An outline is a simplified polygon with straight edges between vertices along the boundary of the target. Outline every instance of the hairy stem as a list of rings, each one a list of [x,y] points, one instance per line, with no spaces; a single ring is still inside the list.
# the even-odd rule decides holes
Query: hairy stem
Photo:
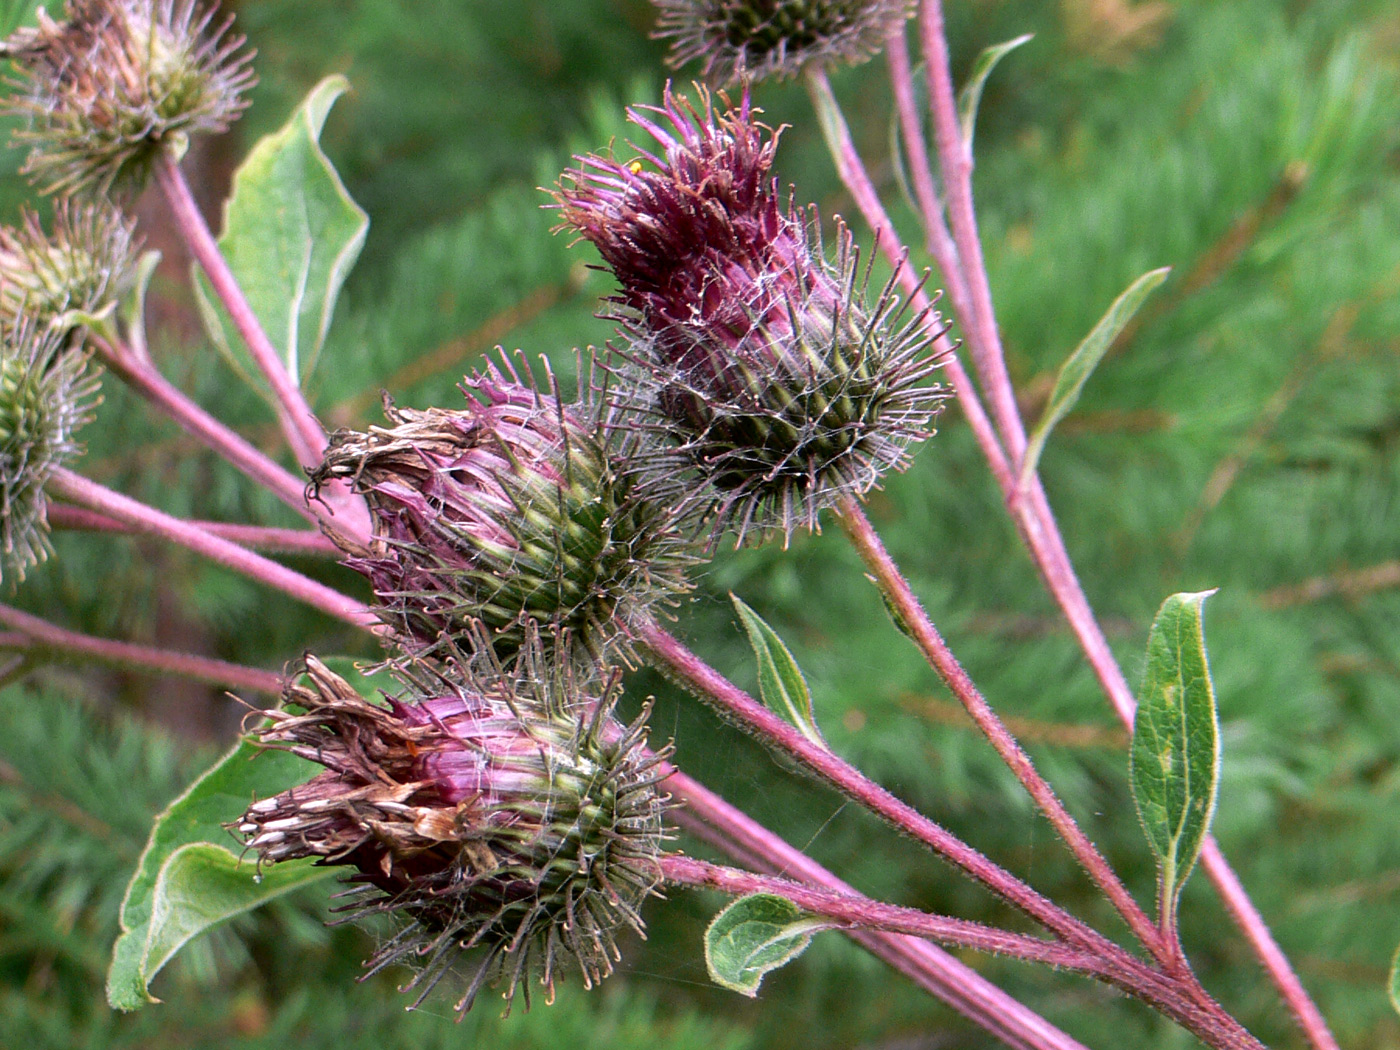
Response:
[[[888,822],[891,826],[921,842],[1069,944],[1092,951],[1104,951],[1113,947],[1111,942],[937,824],[912,808],[830,751],[818,745],[727,680],[659,626],[651,622],[638,627],[638,639],[654,666],[727,718],[753,734],[768,747],[797,761],[801,766]]]
[[[156,536],[201,554],[224,566],[281,591],[338,619],[357,627],[372,628],[377,621],[372,612],[356,601],[277,563],[202,530],[193,525],[106,488],[65,468],[60,468],[50,477],[49,488],[53,495],[114,519],[142,533]]]
[[[306,482],[297,478],[186,396],[151,365],[143,361],[130,351],[101,339],[94,339],[99,357],[110,370],[192,436],[310,522],[317,522],[316,512],[306,501]]]
[[[823,69],[815,65],[807,73],[806,82],[839,174],[867,222],[875,232],[877,247],[896,270],[902,287],[910,295],[916,312],[926,310],[929,304],[928,296],[919,286],[921,280],[904,259],[902,245],[855,148],[846,122]],[[945,333],[933,345],[941,357],[965,417],[994,474],[1009,485],[1014,484],[1014,476],[991,423],[953,344]]]
[[[325,432],[315,418],[298,387],[287,371],[223,256],[197,205],[175,158],[164,153],[155,166],[156,178],[172,211],[179,232],[229,315],[280,407],[287,439],[304,465],[310,467],[319,463],[326,444]]]
[[[857,502],[847,496],[838,507],[840,523],[880,589],[902,619],[917,646],[956,697],[1088,873],[1129,926],[1139,941],[1164,963],[1169,958],[1169,945],[1134,899],[1040,774],[1036,771],[1030,759],[992,709],[948,647],[891,558]]]
[[[1016,469],[1025,450],[1025,435],[995,320],[989,282],[978,234],[971,186],[972,156],[960,132],[940,0],[922,0],[920,25],[939,160],[958,257],[971,300],[972,317],[963,319],[970,350]],[[1135,706],[1132,693],[1105,639],[1077,578],[1038,476],[1024,494],[1005,483],[994,467],[1008,505],[1050,591],[1066,615],[1097,676],[1124,724],[1131,727]],[[1202,865],[1315,1050],[1337,1050],[1337,1044],[1321,1015],[1211,835],[1202,853]]]
[[[196,520],[188,524],[222,539],[252,549],[292,554],[339,557],[342,553],[335,544],[321,533],[308,530]],[[48,507],[49,524],[56,529],[82,530],[129,534],[137,531],[133,527],[108,516],[73,506],[58,504]]]
[[[814,888],[786,878],[761,875],[680,855],[665,855],[660,860],[663,879],[672,884],[715,889],[736,896],[765,893],[784,897],[806,912],[832,920],[834,929],[861,929],[923,937],[949,947],[960,947],[1086,972],[1095,971],[1095,957],[1055,942],[1005,931],[971,921],[929,914],[915,909],[888,904],[856,894],[845,894],[822,888]]]
[[[87,660],[123,668],[185,677],[225,687],[277,695],[281,689],[281,678],[273,673],[207,657],[95,637],[66,629],[12,607],[0,604],[0,623],[32,643],[26,650],[36,648],[47,656],[61,660]],[[0,648],[8,647],[1,640]]]

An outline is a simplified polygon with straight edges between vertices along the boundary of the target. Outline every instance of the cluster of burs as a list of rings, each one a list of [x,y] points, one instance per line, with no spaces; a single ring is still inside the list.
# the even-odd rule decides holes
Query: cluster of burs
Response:
[[[393,699],[371,701],[312,656],[255,733],[262,743],[312,758],[326,768],[308,783],[255,803],[231,825],[263,864],[305,856],[348,867],[356,913],[394,912],[403,922],[370,963],[418,962],[417,989],[425,995],[467,947],[486,955],[460,1005],[502,975],[509,991],[566,963],[592,982],[611,970],[618,930],[641,927],[639,906],[656,885],[663,833],[665,750],[648,749],[643,716],[625,726],[613,716],[636,628],[685,591],[687,573],[722,541],[757,542],[816,527],[819,511],[866,492],[928,435],[946,391],[930,381],[937,317],[903,307],[888,284],[876,287],[844,227],[824,246],[816,211],[799,207],[771,172],[778,135],[758,120],[748,93],[753,79],[796,74],[805,64],[866,58],[908,13],[905,2],[660,2],[659,33],[673,38],[675,60],[702,59],[704,76],[737,84],[733,97],[701,88],[631,112],[640,142],[579,160],[554,191],[560,227],[594,244],[618,284],[606,307],[619,336],[604,355],[581,360],[567,397],[550,368],[503,355],[461,382],[464,403],[448,408],[388,408],[388,425],[334,433],[311,486],[344,485],[369,504],[370,536],[331,535],[372,586],[388,663],[403,687]],[[33,214],[0,235],[0,483],[5,568],[15,577],[47,553],[45,483],[82,451],[75,435],[97,403],[97,352],[135,278],[133,223],[121,211],[161,159],[182,153],[193,134],[223,131],[239,113],[252,76],[243,42],[215,12],[189,0],[69,0],[62,21],[45,15],[3,45],[19,76],[6,108],[25,117],[26,171],[56,202],[49,232]]]

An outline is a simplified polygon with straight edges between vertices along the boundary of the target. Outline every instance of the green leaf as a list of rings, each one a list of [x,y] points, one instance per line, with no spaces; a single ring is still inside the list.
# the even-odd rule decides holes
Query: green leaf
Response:
[[[1086,382],[1117,336],[1141,306],[1149,294],[1165,280],[1171,268],[1165,267],[1144,274],[1119,296],[1090,333],[1079,345],[1062,366],[1044,413],[1030,437],[1021,474],[1023,488],[1033,476],[1051,430],[1067,415],[1077,401]]]
[[[145,303],[150,282],[162,257],[159,251],[151,250],[143,253],[137,261],[132,288],[119,306],[118,315],[127,334],[127,342],[137,354],[144,357],[147,353],[146,346]]]
[[[775,631],[736,595],[731,593],[730,597],[745,629],[757,659],[760,696],[769,708],[785,716],[812,742],[825,749],[829,749],[816,724],[810,691],[794,658]]]
[[[284,862],[259,871],[252,861],[239,862],[223,823],[238,817],[255,798],[265,798],[310,778],[320,766],[282,751],[264,751],[244,740],[196,781],[159,816],[127,890],[120,912],[121,935],[115,945],[107,981],[108,1003],[116,1009],[132,1010],[155,1000],[147,990],[152,979],[178,948],[207,927],[301,886],[330,876],[329,869],[312,867],[312,862]]]
[[[706,962],[711,980],[723,987],[750,997],[755,997],[764,976],[799,956],[808,947],[813,933],[833,927],[832,922],[807,915],[786,898],[771,894],[753,894],[736,900],[717,915],[707,929],[704,942]]]
[[[1389,999],[1393,1008],[1400,1014],[1400,949],[1397,949],[1392,961],[1387,988]]]
[[[970,154],[972,148],[977,112],[985,84],[994,68],[1003,57],[1032,39],[1035,34],[1026,34],[985,49],[977,57],[968,81],[959,95],[958,106],[962,136]]]
[[[1150,630],[1145,671],[1130,751],[1130,782],[1140,818],[1159,865],[1159,896],[1163,929],[1174,927],[1176,900],[1196,860],[1213,815],[1219,779],[1220,749],[1217,708],[1207,661],[1202,624],[1203,602],[1215,591],[1176,594],[1165,600]]]
[[[224,229],[218,243],[258,320],[281,355],[293,380],[304,383],[324,342],[338,294],[363,245],[368,227],[368,215],[352,200],[319,143],[319,136],[332,104],[349,86],[344,76],[331,76],[319,82],[283,128],[259,140],[234,176],[232,194],[224,209]],[[272,398],[228,316],[202,272],[195,271],[198,300],[210,336],[237,371]]]

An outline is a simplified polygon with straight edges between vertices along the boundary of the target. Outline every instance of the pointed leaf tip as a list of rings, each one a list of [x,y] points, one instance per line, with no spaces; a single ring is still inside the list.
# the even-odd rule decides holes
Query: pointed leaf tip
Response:
[[[829,749],[816,723],[810,690],[800,669],[791,653],[773,629],[736,595],[731,593],[731,598],[757,659],[760,695],[764,703],[772,710],[782,715],[800,730],[807,739],[825,749]]]
[[[1144,679],[1141,687],[1130,754],[1130,781],[1139,816],[1159,865],[1159,904],[1163,928],[1174,928],[1176,900],[1198,856],[1214,812],[1219,781],[1220,753],[1218,713],[1206,655],[1202,623],[1204,601],[1216,591],[1174,594],[1163,603],[1149,633]]]

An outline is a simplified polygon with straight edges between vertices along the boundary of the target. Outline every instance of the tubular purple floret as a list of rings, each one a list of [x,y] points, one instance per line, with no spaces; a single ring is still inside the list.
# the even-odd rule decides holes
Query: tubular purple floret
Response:
[[[464,380],[465,410],[385,408],[391,426],[335,433],[312,484],[341,478],[368,501],[376,531],[368,548],[345,542],[350,565],[371,579],[382,616],[407,649],[428,653],[445,640],[461,639],[473,621],[483,620],[496,632],[495,647],[507,657],[519,644],[527,623],[562,628],[576,648],[598,656],[620,641],[631,619],[671,600],[686,587],[684,571],[692,558],[666,504],[641,497],[619,462],[631,457],[635,437],[616,426],[605,397],[593,397],[593,379],[580,379],[581,399],[566,403],[549,371],[543,390],[527,368],[517,372],[505,359]]]
[[[663,147],[654,172],[641,163],[589,156],[565,174],[556,193],[564,223],[595,244],[620,284],[613,315],[627,338],[616,401],[654,439],[650,473],[669,478],[683,464],[709,486],[690,501],[695,515],[709,518],[712,538],[732,527],[739,537],[817,527],[818,512],[848,494],[861,495],[879,482],[882,473],[908,464],[907,446],[928,436],[946,391],[924,383],[938,365],[925,351],[944,328],[932,308],[910,314],[889,281],[869,303],[870,262],[863,270],[849,230],[839,225],[835,261],[826,259],[815,209],[802,211],[770,175],[778,133],[757,122],[747,96],[718,112],[703,87],[698,108],[667,89],[659,123],[633,109],[630,117]]]
[[[536,631],[528,631],[519,660],[508,671],[491,654],[488,630],[479,624],[473,637],[479,654],[470,665],[456,649],[442,662],[401,662],[396,668],[406,692],[381,704],[369,702],[313,656],[306,656],[304,679],[288,682],[282,704],[253,735],[265,746],[291,751],[327,767],[306,784],[252,804],[233,828],[263,863],[307,857],[350,869],[351,898],[342,921],[387,912],[404,924],[366,963],[369,975],[397,962],[422,966],[409,985],[420,1004],[468,949],[481,946],[484,957],[456,1008],[467,1011],[483,984],[504,978],[506,999],[523,990],[528,1007],[527,974],[536,972],[550,993],[561,962],[574,964],[588,985],[610,974],[622,930],[643,931],[639,907],[659,884],[665,798],[657,789],[664,754],[646,751],[645,712],[626,727],[613,719],[621,675],[550,661]]]

